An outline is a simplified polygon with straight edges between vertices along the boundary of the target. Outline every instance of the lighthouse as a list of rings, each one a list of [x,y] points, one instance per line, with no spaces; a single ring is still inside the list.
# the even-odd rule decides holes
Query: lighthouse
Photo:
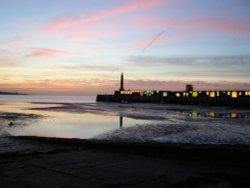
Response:
[[[120,82],[120,91],[124,90],[124,77],[123,73],[121,73]]]

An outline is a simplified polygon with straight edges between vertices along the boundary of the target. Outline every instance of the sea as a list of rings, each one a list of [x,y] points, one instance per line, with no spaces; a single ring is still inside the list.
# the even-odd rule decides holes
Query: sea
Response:
[[[66,138],[95,139],[136,142],[146,142],[148,141],[174,143],[213,144],[250,144],[250,113],[249,109],[236,109],[225,107],[216,107],[185,105],[132,103],[96,103],[96,96],[56,96],[34,95],[0,95],[0,136],[7,136],[11,135],[54,137]]]

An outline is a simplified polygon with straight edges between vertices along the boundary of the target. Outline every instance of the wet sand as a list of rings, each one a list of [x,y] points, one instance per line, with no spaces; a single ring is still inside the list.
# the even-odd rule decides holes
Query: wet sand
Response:
[[[147,143],[113,142],[108,141],[94,140],[65,139],[53,138],[28,137],[0,137],[0,187],[171,187],[169,188],[181,187],[250,187],[250,176],[249,172],[250,166],[250,147],[246,145],[201,145],[179,144]]]

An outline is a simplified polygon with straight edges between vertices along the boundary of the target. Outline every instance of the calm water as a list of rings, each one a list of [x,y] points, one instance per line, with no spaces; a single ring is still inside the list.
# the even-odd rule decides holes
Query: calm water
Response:
[[[140,104],[130,103],[126,104],[116,103],[95,103],[95,97],[89,96],[42,96],[22,95],[11,96],[0,95],[0,135],[28,135],[54,137],[75,138],[89,139],[89,138],[114,140],[176,142],[190,143],[234,144],[250,144],[250,110],[244,110],[214,107],[195,106],[156,104]]]
[[[13,117],[1,121],[0,134],[23,135],[28,135],[43,136],[54,137],[77,138],[81,138],[85,139],[94,137],[107,132],[124,127],[128,127],[133,126],[139,123],[143,123],[147,120],[142,120],[117,116],[117,112],[110,112],[99,114],[96,112],[91,113],[87,112],[73,112],[75,113],[65,111],[41,110],[34,110],[34,108],[46,108],[59,106],[63,106],[56,103],[79,103],[88,105],[88,109],[92,106],[96,106],[95,97],[93,96],[49,96],[27,95],[0,95],[0,112],[6,112],[10,114],[15,113],[14,115],[25,114],[28,116]],[[41,116],[36,118],[29,117],[30,114]],[[9,126],[10,122],[13,122],[13,126]]]
[[[38,102],[57,103],[91,103],[95,102],[96,98],[95,96],[55,96],[37,95],[0,95],[0,102]]]

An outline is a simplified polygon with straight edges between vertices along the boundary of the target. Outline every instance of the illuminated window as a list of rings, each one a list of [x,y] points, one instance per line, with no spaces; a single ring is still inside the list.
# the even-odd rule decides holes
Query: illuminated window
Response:
[[[176,97],[180,97],[180,93],[176,93],[176,95],[175,93]]]
[[[206,95],[209,95],[209,91],[208,92],[207,90]]]
[[[214,112],[209,112],[209,116],[212,117],[216,117],[216,113]],[[211,92],[210,93],[211,95]]]
[[[189,95],[189,93],[187,92],[183,92],[183,97],[188,97]]]
[[[237,98],[237,92],[236,91],[232,91],[231,97],[233,98]]]
[[[192,97],[197,97],[198,96],[198,92],[196,91],[195,90],[192,94]]]
[[[248,92],[246,91],[245,90],[245,95],[248,96]]]
[[[166,97],[168,96],[168,93],[167,92],[163,92],[163,96]]]
[[[215,92],[213,91],[211,91],[209,97],[215,97]]]
[[[218,91],[216,93],[218,97],[220,94],[220,92]]]
[[[231,92],[229,91],[228,90],[227,95],[231,95]]]
[[[144,94],[144,92],[142,90],[140,93],[140,96],[143,96]]]
[[[239,96],[243,95],[242,94],[242,92],[239,92]]]
[[[197,117],[198,115],[199,114],[195,111],[192,111],[191,116],[193,117]]]
[[[231,118],[237,118],[237,114],[235,113],[231,113]]]
[[[124,90],[119,92],[121,93],[119,94],[132,94],[132,91],[128,91]]]

